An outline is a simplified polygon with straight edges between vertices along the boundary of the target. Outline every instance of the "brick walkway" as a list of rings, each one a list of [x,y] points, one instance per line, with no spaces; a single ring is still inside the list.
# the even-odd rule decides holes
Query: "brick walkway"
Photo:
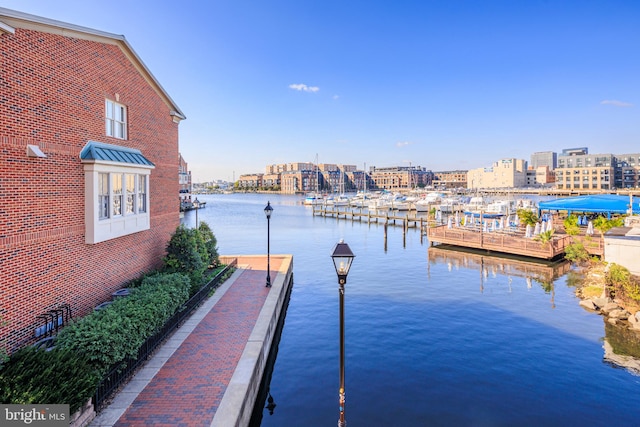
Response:
[[[243,257],[241,262],[248,264],[223,295],[184,340],[113,425],[121,427],[128,426],[209,426],[214,416],[245,347],[270,289],[265,287],[266,271],[266,257]],[[271,261],[272,280],[276,274],[282,260],[277,257]]]

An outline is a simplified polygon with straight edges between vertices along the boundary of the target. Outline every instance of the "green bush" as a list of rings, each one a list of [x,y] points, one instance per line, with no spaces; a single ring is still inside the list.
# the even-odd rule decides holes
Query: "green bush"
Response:
[[[70,412],[73,413],[80,409],[94,393],[100,379],[91,363],[81,354],[69,349],[61,349],[57,347],[50,351],[37,350],[32,347],[26,347],[14,353],[0,371],[0,399],[1,403],[21,404],[62,403],[70,405]]]
[[[72,350],[87,357],[101,375],[106,374],[109,368],[116,363],[137,355],[138,350],[147,338],[159,330],[164,324],[189,297],[190,279],[182,274],[174,273],[172,274],[158,274],[144,278],[140,287],[132,289],[128,297],[118,299],[110,306],[86,316],[75,323],[65,328],[59,334],[55,344],[59,347]]]
[[[568,245],[565,249],[565,259],[566,259],[574,263],[582,263],[588,261],[590,257],[588,252],[584,246],[581,242],[575,242]]]
[[[606,274],[606,281],[608,286],[612,287],[618,297],[621,292],[623,297],[627,297],[637,302],[640,301],[640,286],[633,277],[627,268],[614,263],[611,263]]]
[[[167,249],[167,255],[164,260],[165,264],[165,271],[172,273],[181,273],[186,274],[190,278],[192,287],[191,292],[193,294],[198,290],[202,283],[203,279],[203,274],[209,264],[206,261],[208,257],[205,242],[200,233],[195,229],[188,228],[181,224],[176,230],[169,243]]]
[[[563,222],[564,227],[567,235],[578,235],[580,232],[580,228],[578,224],[578,218],[572,214],[571,213]]]

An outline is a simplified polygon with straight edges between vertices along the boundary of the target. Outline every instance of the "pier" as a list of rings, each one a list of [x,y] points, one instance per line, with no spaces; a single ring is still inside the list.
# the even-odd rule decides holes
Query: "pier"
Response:
[[[522,235],[506,232],[485,232],[481,230],[467,229],[463,227],[449,228],[445,226],[430,227],[426,230],[430,244],[439,243],[485,250],[492,252],[500,252],[550,260],[563,255],[567,246],[573,242],[570,236],[563,236],[544,243]]]
[[[570,244],[577,242],[582,243],[590,255],[603,257],[604,251],[604,242],[601,236],[590,237],[585,235],[571,236],[559,233],[555,234],[550,242],[543,242],[530,237],[525,237],[523,230],[513,229],[486,232],[480,227],[450,227],[445,224],[438,223],[426,215],[420,217],[416,211],[403,211],[404,213],[390,210],[378,211],[371,211],[367,209],[356,209],[349,207],[313,206],[313,215],[371,223],[382,223],[385,227],[385,241],[387,225],[401,226],[405,233],[410,228],[419,228],[421,239],[426,236],[431,245],[442,244],[484,250],[491,252],[510,254],[549,260],[561,258]]]
[[[427,216],[419,216],[415,210],[407,211],[402,211],[407,213],[401,215],[398,211],[388,210],[381,210],[373,211],[363,208],[356,209],[348,207],[342,208],[319,205],[313,207],[313,215],[328,217],[332,217],[338,219],[349,219],[353,221],[365,221],[369,223],[381,223],[403,226],[406,228],[426,228],[428,221]]]
[[[431,245],[438,243],[483,250],[551,260],[563,256],[568,246],[576,242],[581,242],[590,255],[603,256],[604,252],[603,237],[573,236],[562,234],[555,234],[549,242],[543,242],[530,237],[525,237],[524,233],[516,231],[499,231],[485,232],[481,229],[468,229],[464,227],[449,228],[445,225],[426,228],[426,234]]]

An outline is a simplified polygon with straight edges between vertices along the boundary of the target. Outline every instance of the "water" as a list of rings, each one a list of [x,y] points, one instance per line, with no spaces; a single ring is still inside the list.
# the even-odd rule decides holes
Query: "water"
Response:
[[[277,405],[272,416],[265,409],[260,426],[336,426],[338,418],[339,318],[337,277],[330,256],[334,244],[343,237],[356,256],[347,280],[345,296],[346,330],[346,418],[348,426],[640,426],[640,376],[604,361],[605,326],[602,317],[580,308],[572,286],[574,275],[565,265],[532,264],[430,248],[417,231],[410,229],[404,240],[401,228],[389,227],[386,252],[382,225],[362,223],[312,216],[310,208],[301,205],[302,197],[271,195],[215,195],[198,197],[208,205],[198,212],[199,218],[208,222],[217,237],[220,254],[243,254],[266,253],[267,222],[263,210],[268,199],[274,208],[270,223],[270,252],[294,254],[294,284],[269,389]],[[182,222],[194,226],[196,215],[189,211]]]

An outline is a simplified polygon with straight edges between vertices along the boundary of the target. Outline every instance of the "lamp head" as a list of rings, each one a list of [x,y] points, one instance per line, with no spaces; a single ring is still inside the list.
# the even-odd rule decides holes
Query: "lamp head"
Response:
[[[273,211],[272,205],[271,207],[269,200],[267,204],[267,205],[264,209],[265,214],[268,220],[269,218],[270,220],[271,215]]]
[[[346,279],[350,269],[352,263],[355,256],[347,244],[341,239],[336,245],[331,256],[333,261],[334,265],[338,278],[339,284],[343,285],[346,283]]]

